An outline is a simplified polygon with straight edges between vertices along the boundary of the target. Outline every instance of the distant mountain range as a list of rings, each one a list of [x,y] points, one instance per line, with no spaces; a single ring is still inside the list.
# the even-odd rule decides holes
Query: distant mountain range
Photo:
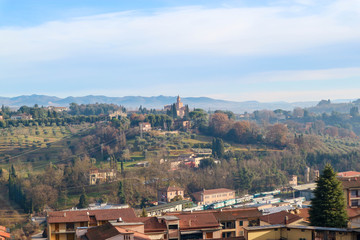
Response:
[[[31,106],[37,104],[40,106],[67,106],[71,103],[83,104],[104,103],[111,103],[124,106],[129,109],[136,109],[140,106],[148,108],[162,109],[164,105],[173,104],[176,100],[176,96],[157,96],[149,97],[135,96],[115,97],[99,96],[92,95],[80,97],[71,97],[61,98],[53,96],[41,95],[37,95],[26,95],[9,98],[7,97],[0,97],[0,104],[14,108],[17,108],[24,105]],[[288,110],[292,110],[296,107],[310,107],[315,106],[318,102],[313,101],[301,102],[295,102],[291,103],[287,102],[270,102],[266,103],[255,101],[238,102],[214,99],[206,97],[184,97],[182,100],[184,104],[188,104],[190,108],[201,108],[207,110],[229,110],[238,113],[249,112],[266,109],[271,110],[279,109]],[[349,102],[353,100],[343,99],[345,100],[335,100],[332,102]]]

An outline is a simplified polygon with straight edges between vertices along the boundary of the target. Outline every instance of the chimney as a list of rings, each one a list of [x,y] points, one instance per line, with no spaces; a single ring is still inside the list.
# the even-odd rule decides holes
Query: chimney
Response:
[[[122,218],[120,216],[117,221],[118,222],[123,222]]]
[[[89,216],[89,212],[87,212],[88,217]]]
[[[64,217],[66,217],[66,213],[64,211]]]
[[[288,223],[288,216],[285,216],[284,222],[286,226]]]
[[[191,228],[191,220],[189,220],[189,225]]]

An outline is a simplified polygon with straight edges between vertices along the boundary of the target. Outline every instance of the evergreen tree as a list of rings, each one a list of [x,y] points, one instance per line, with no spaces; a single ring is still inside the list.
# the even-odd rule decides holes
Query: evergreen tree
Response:
[[[316,182],[317,186],[314,192],[315,197],[312,200],[312,205],[309,211],[311,225],[315,226],[330,227],[342,228],[346,228],[348,220],[346,209],[346,205],[341,182],[336,178],[336,174],[330,164],[327,164],[319,178]]]
[[[126,199],[125,198],[124,188],[123,183],[122,181],[119,182],[118,195],[119,203],[122,204],[124,204]]]
[[[212,155],[217,158],[222,158],[224,155],[225,150],[223,140],[220,138],[215,138],[217,139],[213,139],[212,144]]]
[[[85,189],[83,189],[83,193],[81,195],[79,199],[79,204],[78,202],[77,208],[81,209],[84,208],[88,207],[88,202],[87,197],[85,191]]]
[[[145,209],[146,208],[142,208],[141,218],[142,217],[147,217],[148,215]]]

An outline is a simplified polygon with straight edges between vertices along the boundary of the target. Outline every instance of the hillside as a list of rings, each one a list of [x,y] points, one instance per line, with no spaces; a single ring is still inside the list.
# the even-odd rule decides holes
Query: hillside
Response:
[[[175,96],[153,96],[151,97],[135,96],[115,97],[99,96],[92,95],[80,97],[72,97],[60,98],[52,96],[40,95],[31,95],[29,96],[21,96],[9,98],[4,97],[0,97],[0,104],[16,108],[24,105],[31,106],[37,104],[40,106],[67,106],[71,103],[83,104],[102,103],[111,103],[121,105],[131,109],[137,109],[140,105],[147,108],[162,109],[164,105],[172,104],[176,98]],[[184,97],[183,100],[184,104],[188,104],[190,108],[200,108],[208,110],[229,110],[236,113],[251,112],[257,110],[267,109],[272,110],[278,109],[291,110],[296,107],[308,107],[315,106],[317,102],[296,102],[292,103],[286,102],[270,102],[266,103],[255,101],[247,101],[243,102],[229,101],[209,98],[207,97]]]

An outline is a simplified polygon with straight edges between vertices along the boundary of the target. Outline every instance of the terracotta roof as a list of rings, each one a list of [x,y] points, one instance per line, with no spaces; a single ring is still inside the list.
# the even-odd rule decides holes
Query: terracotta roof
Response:
[[[49,212],[47,219],[48,223],[55,223],[78,222],[84,222],[89,221],[89,216],[95,216],[96,220],[99,221],[112,220],[116,220],[121,217],[123,221],[126,221],[127,219],[136,218],[135,211],[131,208],[125,208],[123,209],[117,209],[95,210],[85,210],[65,211]]]
[[[309,208],[302,208],[304,209],[300,209],[296,210],[300,212],[295,214],[302,218],[306,221],[309,221]]]
[[[157,217],[138,217],[133,219],[129,219],[125,222],[140,222],[144,223],[144,229],[145,233],[150,232],[160,232],[168,230],[165,222],[160,222]]]
[[[213,213],[215,217],[218,221],[227,221],[245,218],[254,217],[259,217],[262,215],[260,211],[256,208],[248,208],[246,209],[237,209],[218,211]]]
[[[84,235],[86,236],[88,240],[103,240],[110,238],[114,236],[119,235],[119,233],[117,229],[110,224],[112,223],[107,223],[100,226],[94,228],[90,228],[88,229],[86,234]]]
[[[220,227],[220,225],[213,214],[211,213],[182,213],[184,214],[175,215],[180,219],[179,224],[180,230],[196,229],[203,228],[215,228]]]
[[[150,237],[142,233],[137,232],[124,229],[123,228],[114,226],[111,223],[107,223],[100,226],[93,228],[88,229],[87,233],[84,235],[86,236],[88,240],[105,240],[121,234],[128,234],[126,235],[134,234],[134,239],[137,240],[150,240]]]
[[[360,187],[360,178],[355,177],[353,178],[340,178],[338,179],[342,182],[343,188],[347,189],[348,188],[353,188]]]
[[[347,171],[345,172],[341,172],[337,173],[337,176],[344,177],[351,177],[360,176],[360,172],[352,171]]]
[[[207,190],[205,189],[202,191],[199,192],[203,192],[205,194],[211,194],[224,193],[231,192],[235,192],[235,190],[228,189],[224,188],[220,188],[216,189],[211,189]]]
[[[347,208],[348,217],[351,218],[358,217],[360,214],[360,208]]]
[[[283,212],[272,213],[274,214],[265,215],[261,216],[260,219],[261,221],[269,223],[270,225],[283,224],[289,224],[297,221],[302,219],[303,218],[299,216],[294,214],[289,213],[285,211],[281,211]],[[285,223],[285,217],[288,217],[288,219],[287,223]]]

